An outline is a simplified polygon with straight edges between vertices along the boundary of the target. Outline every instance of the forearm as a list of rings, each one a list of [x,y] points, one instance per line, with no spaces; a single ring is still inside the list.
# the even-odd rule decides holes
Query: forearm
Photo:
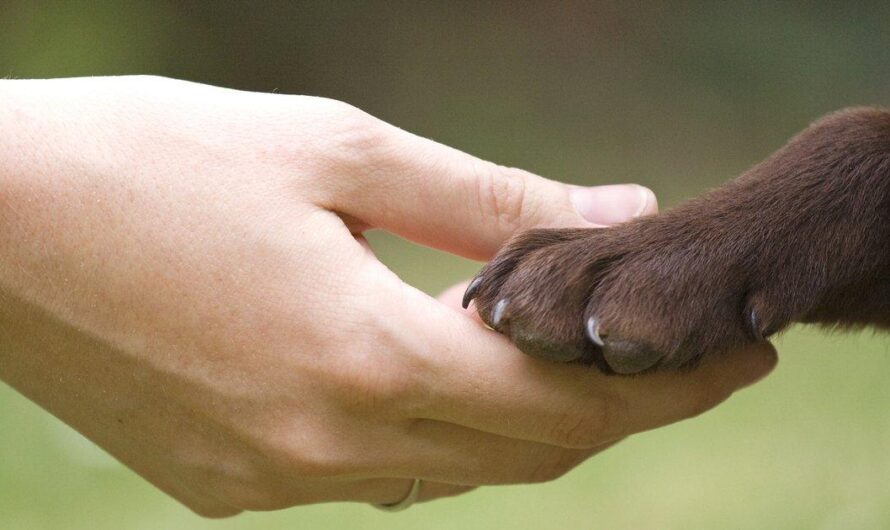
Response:
[[[72,316],[85,305],[96,305],[96,297],[78,285],[78,276],[89,272],[71,264],[86,261],[75,251],[88,245],[83,222],[73,218],[85,216],[87,182],[83,170],[93,153],[88,149],[90,133],[77,125],[77,114],[72,107],[65,117],[64,81],[34,81],[0,80],[0,249],[0,378],[42,406],[91,437],[99,433],[98,424],[108,421],[107,415],[82,405],[121,385],[133,385],[133,380],[110,376],[109,365],[115,362],[109,346],[59,317]]]

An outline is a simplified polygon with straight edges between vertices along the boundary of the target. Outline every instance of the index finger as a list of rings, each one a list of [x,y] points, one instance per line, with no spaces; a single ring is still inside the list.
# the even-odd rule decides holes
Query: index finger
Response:
[[[427,300],[414,302],[415,310],[405,317],[418,320],[407,324],[408,329],[423,330],[423,340],[407,346],[425,354],[429,372],[426,376],[428,397],[415,412],[420,417],[445,421],[504,436],[569,448],[590,448],[636,433],[695,416],[719,404],[737,390],[754,382],[769,373],[777,362],[775,349],[768,343],[761,342],[704,362],[695,370],[683,373],[658,373],[629,377],[604,375],[595,368],[572,364],[560,364],[532,358],[522,353],[503,336],[482,327],[467,317],[417,292]]]

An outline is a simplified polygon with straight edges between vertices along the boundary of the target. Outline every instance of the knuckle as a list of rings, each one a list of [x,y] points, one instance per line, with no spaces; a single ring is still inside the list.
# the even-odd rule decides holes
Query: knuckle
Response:
[[[290,165],[298,165],[302,169],[307,168],[307,161],[311,161],[311,167],[318,171],[324,170],[324,175],[331,169],[349,174],[364,171],[374,158],[374,154],[380,152],[386,129],[384,122],[345,102],[327,98],[300,96],[284,96],[289,104],[285,107],[288,111],[282,112],[280,106],[274,107],[274,113],[264,124],[265,132],[259,135],[263,141],[256,146],[261,152]],[[313,127],[294,127],[294,123],[311,123]]]
[[[417,344],[413,338],[406,338],[405,331],[378,312],[369,311],[366,320],[361,320],[356,329],[356,335],[364,337],[362,344],[355,344],[342,363],[338,363],[329,369],[332,392],[341,405],[352,411],[357,410],[370,415],[396,414],[400,417],[412,414],[426,402],[429,391],[423,383],[430,368],[428,361],[424,356],[417,354]]]
[[[281,487],[282,482],[275,466],[274,458],[264,455],[263,459],[253,459],[249,465],[242,465],[218,475],[209,485],[214,493],[214,497],[227,505],[236,507],[240,510],[266,510],[279,509],[293,504],[292,500],[284,497],[285,489]]]
[[[249,453],[240,465],[228,464],[229,471],[223,477],[240,485],[242,490],[257,492],[273,492],[276,485],[290,477],[323,478],[341,475],[352,469],[354,453],[340,441],[337,425],[317,421],[305,416],[299,416],[258,431],[244,434]]]
[[[527,213],[526,208],[526,199],[527,177],[523,171],[482,161],[474,161],[475,166],[474,171],[478,188],[477,193],[480,209],[496,222],[498,226],[504,233],[511,234],[517,232],[522,226],[524,217]]]
[[[349,410],[355,410],[375,414],[386,412],[401,412],[404,405],[413,402],[412,396],[416,395],[416,378],[407,370],[401,369],[397,363],[381,363],[377,355],[366,355],[359,359],[354,359],[338,368],[331,378],[332,387],[341,406]]]
[[[323,105],[328,124],[327,139],[336,150],[348,161],[366,157],[378,150],[381,145],[385,130],[384,123],[371,115],[349,104],[334,100],[327,100]]]
[[[269,471],[266,476],[273,477],[280,474],[301,476],[307,478],[324,478],[342,475],[350,470],[349,461],[349,453],[334,440],[329,440],[330,436],[322,436],[315,434],[302,432],[299,436],[286,436],[287,440],[272,446],[266,452],[266,464]],[[288,429],[292,433],[301,432],[295,429]],[[262,480],[260,484],[266,483]]]

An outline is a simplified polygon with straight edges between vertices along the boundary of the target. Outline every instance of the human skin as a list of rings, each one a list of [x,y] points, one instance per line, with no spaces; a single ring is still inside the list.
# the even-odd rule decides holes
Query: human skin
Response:
[[[328,501],[394,503],[406,494],[414,477],[424,479],[420,501],[457,494],[476,486],[551,481],[622,437],[697,415],[768,373],[777,360],[766,342],[709,362],[693,373],[613,378],[585,367],[531,359],[459,307],[461,285],[436,300],[407,285],[375,259],[360,233],[374,227],[471,259],[489,259],[511,235],[534,226],[592,226],[590,221],[615,222],[656,210],[652,193],[640,187],[573,188],[515,169],[501,167],[400,130],[343,103],[320,98],[239,92],[151,76],[0,82],[0,378],[79,431],[149,481],[199,514],[214,517]]]

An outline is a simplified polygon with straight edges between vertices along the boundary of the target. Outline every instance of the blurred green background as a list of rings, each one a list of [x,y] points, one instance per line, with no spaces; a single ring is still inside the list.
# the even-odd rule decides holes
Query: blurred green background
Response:
[[[851,104],[890,104],[890,2],[817,3],[383,2],[60,1],[4,0],[0,5],[0,75],[18,78],[151,73],[244,89],[320,95],[345,100],[396,125],[491,160],[569,182],[591,184],[633,181],[654,188],[665,208],[733,176],[760,159],[818,115]],[[0,529],[277,528],[530,528],[681,529],[700,528],[890,528],[890,338],[864,334],[836,336],[798,327],[777,341],[782,360],[774,375],[700,418],[632,438],[551,484],[490,488],[389,516],[362,505],[322,505],[211,522],[197,518],[6,386],[0,388]],[[371,238],[381,258],[406,280],[433,294],[472,274],[480,265],[413,246],[382,233]]]

